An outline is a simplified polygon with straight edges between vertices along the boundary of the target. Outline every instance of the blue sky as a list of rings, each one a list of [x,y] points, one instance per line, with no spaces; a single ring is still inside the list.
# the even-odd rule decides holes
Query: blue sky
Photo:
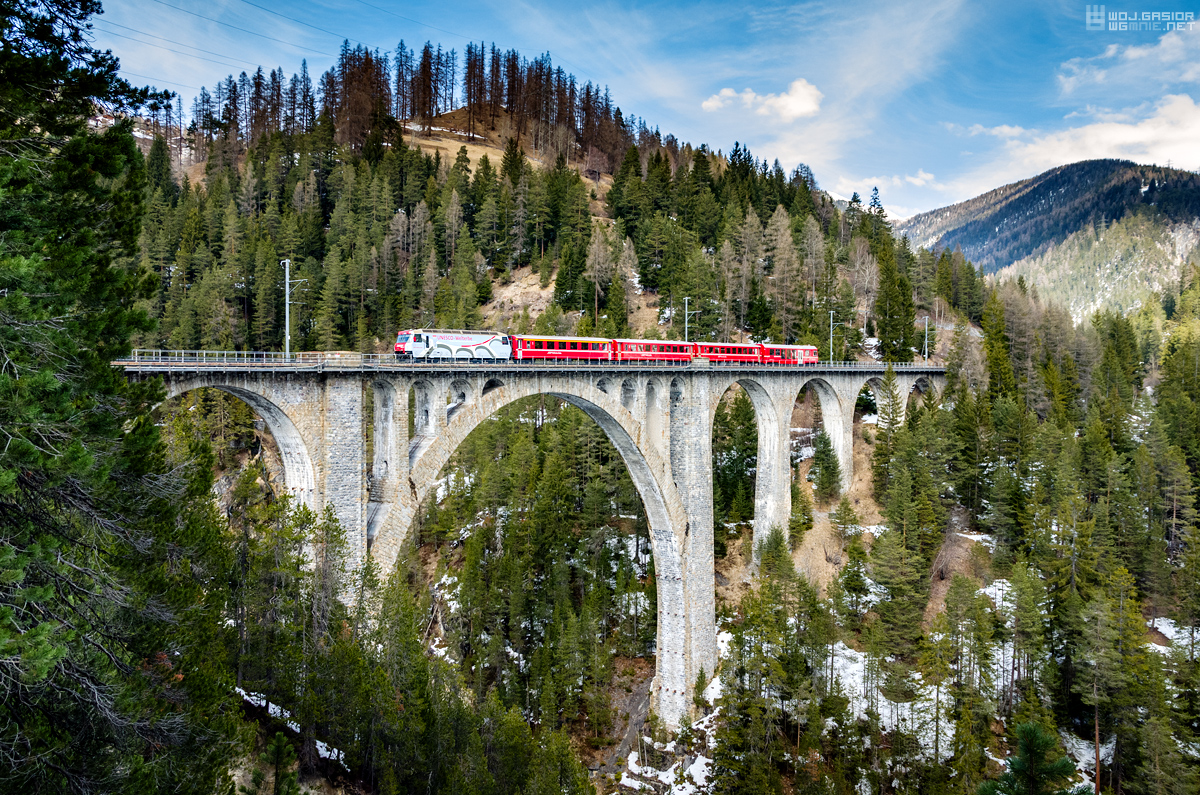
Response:
[[[801,161],[811,165],[822,187],[845,196],[877,186],[890,215],[900,217],[952,203],[1064,163],[1096,157],[1121,157],[1200,171],[1200,21],[1179,30],[1086,30],[1084,1],[987,3],[940,0],[914,2],[572,3],[519,0],[403,4],[381,0],[209,0],[110,0],[95,25],[95,44],[116,52],[130,81],[178,90],[188,104],[198,88],[259,64],[295,72],[305,57],[314,78],[331,65],[342,39],[389,51],[402,39],[417,49],[426,39],[462,51],[467,40],[494,42],[532,56],[545,51],[580,80],[607,84],[625,114],[635,114],[684,140],[728,151],[735,140],[789,170]],[[1106,6],[1107,13],[1177,12],[1200,20],[1200,4],[1133,2]]]

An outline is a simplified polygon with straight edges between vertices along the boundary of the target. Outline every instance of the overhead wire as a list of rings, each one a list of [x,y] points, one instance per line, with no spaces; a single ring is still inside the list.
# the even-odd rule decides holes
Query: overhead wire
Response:
[[[112,26],[136,33],[143,36],[156,39],[201,52],[252,66],[258,66],[258,63],[197,47],[179,42],[138,29],[116,23],[106,19],[100,18],[93,21],[102,23],[107,26]]]
[[[195,90],[200,90],[200,87],[168,80],[153,77],[132,72],[122,68],[121,73],[131,76],[176,86],[180,87],[184,87]]]
[[[336,54],[314,49],[276,38],[234,25],[212,17],[206,16],[190,10],[173,5],[162,0],[151,0],[156,3],[186,14],[234,29],[264,39],[329,57],[337,58]]]
[[[129,36],[110,31],[105,31],[106,35],[117,37],[173,53],[185,57],[204,61],[230,67],[235,69],[238,68],[235,64],[223,61],[219,61],[201,56],[183,52],[161,45],[139,40]]]
[[[337,37],[344,40],[353,40],[359,44],[364,44],[361,41],[344,35],[303,21],[257,4],[248,0],[240,0],[245,4],[300,25]]]

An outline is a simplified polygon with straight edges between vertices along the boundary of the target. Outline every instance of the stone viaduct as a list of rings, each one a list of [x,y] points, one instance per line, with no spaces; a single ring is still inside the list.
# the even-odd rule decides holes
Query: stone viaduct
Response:
[[[759,424],[754,540],[759,542],[773,525],[786,527],[791,511],[790,421],[796,399],[806,387],[814,388],[847,485],[853,472],[853,410],[864,385],[878,394],[885,368],[873,363],[787,367],[634,366],[627,364],[398,364],[392,357],[357,354],[280,354],[138,351],[130,361],[117,362],[131,378],[162,377],[168,399],[200,387],[218,388],[245,401],[263,419],[281,451],[287,490],[316,511],[332,504],[359,558],[371,553],[385,572],[394,564],[422,502],[459,445],[476,426],[505,405],[530,395],[549,394],[578,406],[604,430],[622,456],[644,503],[653,545],[658,594],[656,676],[652,691],[653,707],[669,726],[678,726],[691,709],[691,690],[701,669],[711,675],[717,664],[715,617],[712,488],[712,440],[714,413],[723,394],[736,382],[749,394]],[[940,393],[945,379],[942,367],[900,364],[895,371],[902,398],[915,391]],[[410,419],[410,391],[414,394],[415,416]]]

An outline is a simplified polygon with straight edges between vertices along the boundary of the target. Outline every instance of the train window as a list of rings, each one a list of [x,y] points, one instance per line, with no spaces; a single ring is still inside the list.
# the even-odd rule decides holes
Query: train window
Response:
[[[578,350],[578,343],[574,342],[570,342],[570,349],[573,350]]]
[[[567,347],[566,342],[560,341],[557,346],[558,350],[566,350]]]
[[[534,349],[540,350],[543,346],[543,344],[541,340],[536,340],[538,341],[534,341]]]

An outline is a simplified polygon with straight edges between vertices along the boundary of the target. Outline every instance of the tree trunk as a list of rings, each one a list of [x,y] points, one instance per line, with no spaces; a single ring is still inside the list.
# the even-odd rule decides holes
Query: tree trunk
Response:
[[[1100,745],[1099,722],[1099,705],[1097,691],[1097,684],[1094,678],[1093,684],[1094,714],[1095,763],[1095,779],[1094,783],[1095,791],[1095,795],[1100,795]]]

